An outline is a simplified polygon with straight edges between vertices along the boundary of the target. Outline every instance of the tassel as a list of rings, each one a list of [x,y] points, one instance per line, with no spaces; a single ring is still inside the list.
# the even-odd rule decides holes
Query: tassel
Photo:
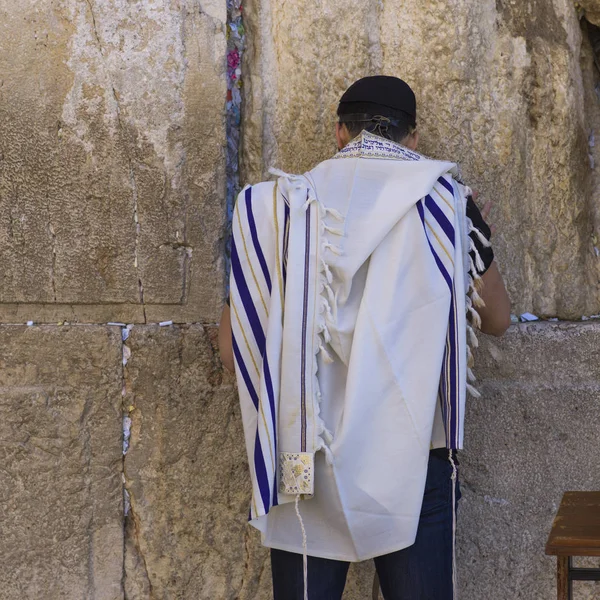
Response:
[[[268,171],[270,174],[288,179],[292,181],[301,179],[301,176],[287,173],[282,170],[272,167],[270,167]]]
[[[477,311],[472,308],[469,308],[468,311],[471,316],[473,324],[479,329],[481,326],[481,319]]]
[[[295,501],[295,511],[300,524],[302,533],[303,551],[303,568],[304,590],[304,600],[308,600],[308,567],[307,542],[307,538],[305,529],[303,521],[299,509],[299,504],[300,494],[297,494]]]
[[[476,274],[477,276],[477,270],[474,263],[472,258],[469,253],[469,263],[470,265],[469,270],[470,274],[472,274],[473,278]]]
[[[476,382],[477,380],[471,368],[468,368],[467,371],[467,376],[469,381],[472,382]]]
[[[475,255],[478,272],[482,272],[485,268],[485,266],[481,258],[478,250],[474,242],[471,238],[469,238],[470,250]]]
[[[477,274],[473,275],[473,282],[475,289],[479,292],[477,293],[481,293],[485,285],[481,277]]]
[[[332,443],[333,441],[333,435],[327,428],[323,427],[323,431],[322,431],[321,435],[326,443],[328,445]]]
[[[328,249],[333,253],[341,257],[342,253],[342,249],[338,247],[333,245],[328,242],[324,242],[323,247],[324,249]]]
[[[485,307],[485,303],[481,297],[478,293],[474,285],[471,288],[471,293],[470,295],[474,306],[478,308],[482,308]]]
[[[334,209],[325,207],[322,207],[323,210],[325,214],[329,214],[334,218],[340,221],[344,221],[344,218],[340,212]]]
[[[452,473],[451,477],[452,483],[452,576],[453,598],[457,598],[457,583],[456,560],[456,497],[457,473],[457,469],[453,457],[452,448],[449,451],[449,461],[452,467]]]
[[[323,357],[324,362],[328,364],[332,363],[334,359],[332,357],[330,353],[328,352],[323,344],[319,344],[319,350]]]
[[[467,366],[468,368],[472,368],[474,365],[474,357],[470,348],[470,347],[467,346]]]
[[[316,201],[316,198],[311,196],[310,195],[304,204],[303,203],[302,210],[306,212],[311,204]],[[296,188],[299,189],[301,188]]]
[[[476,249],[474,253],[475,254],[477,270],[477,273],[481,273],[485,271],[485,266],[478,251]]]
[[[482,396],[481,395],[477,389],[471,385],[467,383],[467,390],[470,394],[472,396],[476,398],[480,398]]]
[[[334,303],[335,301],[335,296],[334,292],[332,288],[329,284],[324,284],[324,289],[326,290],[330,303]]]
[[[321,449],[322,449],[325,454],[326,458],[326,461],[329,466],[333,466],[334,463],[334,459],[333,454],[331,450],[328,446],[324,444]]]
[[[331,284],[333,280],[333,276],[331,270],[327,264],[324,260],[321,260],[322,265],[325,276],[327,280],[327,283]]]
[[[483,234],[479,229],[474,226],[471,220],[468,221],[469,229],[470,233],[475,233],[475,234],[483,246],[487,248],[492,246],[490,242]]]
[[[334,235],[343,236],[344,234],[343,230],[339,229],[333,228],[327,225],[324,225],[323,227],[325,231],[326,231]]]
[[[316,395],[319,401],[320,401],[322,397],[319,382],[318,377],[315,377],[314,382],[316,391]]]
[[[474,330],[473,329],[470,325],[467,325],[467,334],[468,332],[470,346],[474,348],[478,348],[479,345],[477,337]]]
[[[331,341],[331,335],[328,328],[324,323],[319,329],[320,329],[319,333],[322,333],[325,341],[328,345]]]

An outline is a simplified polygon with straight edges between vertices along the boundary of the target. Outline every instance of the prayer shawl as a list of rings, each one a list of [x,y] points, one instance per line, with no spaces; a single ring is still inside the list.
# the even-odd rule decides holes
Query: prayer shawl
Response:
[[[234,357],[252,484],[251,522],[268,536],[268,519],[301,495],[316,506],[312,458],[322,449],[339,508],[343,513],[350,549],[322,549],[308,541],[309,555],[360,561],[414,544],[424,489],[429,451],[437,431],[447,449],[462,448],[466,389],[472,358],[467,343],[467,312],[477,322],[475,309],[477,269],[469,257],[471,224],[466,217],[466,196],[470,191],[457,182],[455,164],[431,160],[385,139],[364,132],[338,154],[302,176],[287,175],[241,190],[234,212],[230,286]],[[335,400],[343,405],[338,422],[326,424],[320,415],[321,404]],[[319,381],[327,382],[328,397],[321,397]]]

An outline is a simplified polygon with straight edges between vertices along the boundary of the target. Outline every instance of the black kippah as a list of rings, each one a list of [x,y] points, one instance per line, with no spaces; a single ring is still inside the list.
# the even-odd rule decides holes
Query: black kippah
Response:
[[[340,100],[337,113],[339,115],[363,113],[379,115],[392,118],[402,113],[410,117],[414,124],[416,120],[416,97],[408,84],[399,78],[390,76],[370,76],[358,80],[347,89]]]

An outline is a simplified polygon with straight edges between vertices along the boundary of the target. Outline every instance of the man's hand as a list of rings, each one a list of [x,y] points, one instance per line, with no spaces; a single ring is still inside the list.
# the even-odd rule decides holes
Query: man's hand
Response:
[[[481,214],[483,219],[487,223],[490,228],[492,236],[496,231],[496,227],[487,220],[493,207],[493,200],[488,200],[485,204],[481,210]],[[472,195],[473,201],[477,202],[480,194],[478,190],[473,190]]]

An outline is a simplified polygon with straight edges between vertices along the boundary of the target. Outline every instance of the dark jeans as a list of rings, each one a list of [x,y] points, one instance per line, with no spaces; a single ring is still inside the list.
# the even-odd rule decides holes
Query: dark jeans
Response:
[[[413,546],[393,553],[377,557],[374,561],[385,600],[453,600],[453,546],[452,467],[446,450],[434,450],[430,454],[425,491],[416,540]],[[350,563],[346,562],[313,557],[308,557],[308,590],[309,600],[341,600]],[[303,555],[272,549],[271,554],[274,600],[303,600]],[[460,486],[456,481],[456,502],[460,497]]]

